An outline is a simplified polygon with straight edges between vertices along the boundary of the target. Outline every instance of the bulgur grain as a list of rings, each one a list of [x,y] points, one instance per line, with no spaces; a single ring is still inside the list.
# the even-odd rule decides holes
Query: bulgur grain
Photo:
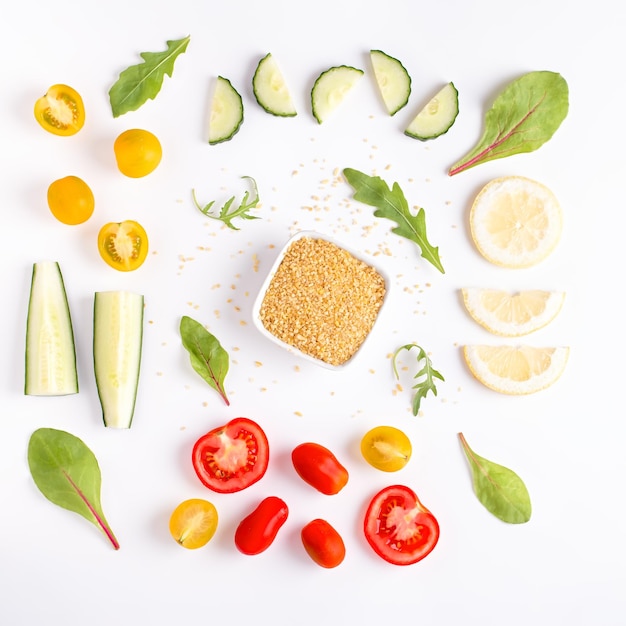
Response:
[[[384,299],[386,290],[384,278],[371,266],[353,256],[347,251],[324,239],[312,237],[302,237],[291,244],[271,280],[260,307],[260,319],[264,327],[277,338],[306,354],[332,365],[342,365],[354,355],[372,328]]]

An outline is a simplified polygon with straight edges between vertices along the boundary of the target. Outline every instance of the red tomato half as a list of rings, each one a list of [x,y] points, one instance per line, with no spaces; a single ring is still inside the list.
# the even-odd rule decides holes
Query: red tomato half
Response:
[[[269,447],[267,437],[259,425],[248,418],[238,417],[204,435],[195,443],[192,453],[193,466],[201,482],[210,489],[219,493],[231,493],[239,491],[253,484],[262,478],[266,471],[269,459]]]
[[[414,492],[406,486],[394,485],[385,488],[373,497],[366,512],[364,527],[365,536],[370,545],[379,556],[390,563],[397,565],[407,565],[415,563],[427,556],[436,545],[439,537],[439,526],[435,517],[423,506]]]
[[[255,510],[241,521],[235,533],[235,545],[240,552],[247,555],[256,555],[266,550],[273,542],[279,530],[288,518],[288,508],[285,502],[277,497],[271,496],[262,500]]]
[[[327,495],[337,494],[347,483],[349,476],[347,470],[337,459],[330,450],[316,443],[307,442],[299,445],[292,452],[292,460],[295,470],[302,479],[319,491]]]

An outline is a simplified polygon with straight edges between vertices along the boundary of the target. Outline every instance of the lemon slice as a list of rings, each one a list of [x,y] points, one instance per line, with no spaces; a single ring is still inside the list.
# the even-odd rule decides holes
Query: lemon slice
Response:
[[[465,307],[472,318],[478,323],[493,334],[509,337],[517,337],[529,334],[547,325],[557,316],[561,309],[565,298],[565,292],[541,290],[525,290],[517,292],[511,292],[497,289],[477,288],[463,288],[461,291]]]
[[[538,264],[551,253],[560,239],[562,228],[562,212],[558,201],[552,191],[542,184],[530,179],[518,176],[507,176],[492,180],[484,186],[475,199],[470,212],[470,226],[472,239],[480,253],[489,261],[500,266],[510,268],[524,268]]]
[[[465,345],[463,349],[464,358],[471,372],[476,379],[492,390],[511,395],[522,395],[534,393],[550,386],[562,375],[570,353],[568,347],[539,347],[502,345],[498,346],[484,345]]]

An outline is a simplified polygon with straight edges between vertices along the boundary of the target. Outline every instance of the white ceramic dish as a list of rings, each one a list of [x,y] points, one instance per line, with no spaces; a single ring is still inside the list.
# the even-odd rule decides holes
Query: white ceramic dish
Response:
[[[341,371],[351,364],[371,336],[379,322],[381,315],[389,296],[390,280],[386,273],[362,254],[329,236],[313,230],[304,230],[296,233],[284,245],[265,279],[253,304],[252,315],[254,326],[269,340],[285,349],[289,352],[309,361],[331,370]],[[332,364],[308,354],[275,336],[261,322],[260,312],[263,301],[270,284],[291,245],[296,241],[305,237],[324,240],[330,242],[348,252],[355,258],[374,268],[378,272],[385,282],[385,294],[375,321],[367,336],[350,358],[340,365]]]

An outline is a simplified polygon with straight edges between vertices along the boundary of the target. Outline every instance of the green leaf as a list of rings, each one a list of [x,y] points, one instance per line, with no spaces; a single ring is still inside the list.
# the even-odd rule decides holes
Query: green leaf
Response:
[[[523,481],[515,472],[503,466],[492,462],[476,454],[469,446],[463,434],[459,433],[464,452],[469,462],[473,479],[473,485],[476,496],[486,509],[504,522],[515,524],[524,523],[530,520],[532,508],[529,494]]]
[[[224,389],[224,381],[229,368],[229,356],[215,336],[208,332],[203,325],[187,316],[183,316],[180,325],[180,332],[184,348],[189,352],[192,367],[210,386],[218,392],[226,404],[230,404]]]
[[[91,450],[77,437],[64,431],[48,428],[40,428],[31,435],[28,447],[28,464],[35,483],[44,496],[56,505],[79,514],[99,528],[107,537],[117,550],[119,545],[104,516],[100,502],[101,484],[101,472],[96,458]]]
[[[567,115],[569,104],[569,92],[567,82],[560,74],[547,71],[534,71],[526,74],[509,84],[497,97],[485,116],[485,126],[483,136],[474,148],[448,170],[451,176],[482,163],[520,153],[531,152],[537,149],[551,138]]]
[[[162,52],[144,52],[140,54],[144,62],[129,67],[121,72],[118,78],[109,91],[109,95],[113,116],[117,117],[131,111],[137,110],[149,99],[154,99],[161,89],[164,75],[172,76],[175,61],[180,54],[184,53],[190,40],[190,35],[182,39],[166,41],[167,49]]]
[[[410,351],[414,347],[418,349],[417,361],[422,365],[413,378],[420,380],[411,388],[416,390],[413,400],[413,415],[417,416],[419,411],[422,399],[425,398],[429,391],[437,397],[437,392],[435,379],[444,381],[443,377],[438,371],[433,368],[431,361],[424,349],[415,343],[411,343],[398,348],[393,355],[392,362],[394,373],[397,379],[399,378],[396,361],[400,352],[404,350]]]
[[[232,205],[235,200],[235,195],[228,199],[217,215],[210,212],[215,202],[214,200],[203,206],[199,203],[195,194],[195,190],[192,189],[192,198],[197,209],[209,218],[221,221],[228,227],[234,230],[240,230],[232,224],[232,220],[236,217],[249,220],[258,219],[260,217],[248,214],[250,210],[257,207],[260,199],[256,182],[251,176],[243,176],[242,178],[252,181],[253,191],[252,197],[250,200],[250,192],[246,191],[240,204],[235,210],[230,210]]]
[[[438,248],[432,246],[427,239],[425,216],[424,208],[420,208],[417,215],[413,215],[409,209],[407,201],[399,185],[394,183],[392,189],[379,177],[372,177],[352,168],[345,168],[343,173],[347,181],[355,190],[354,199],[376,208],[374,215],[378,217],[386,218],[396,222],[397,226],[392,229],[393,233],[408,239],[417,244],[421,251],[421,256],[437,268],[441,273],[445,273],[439,257]]]

